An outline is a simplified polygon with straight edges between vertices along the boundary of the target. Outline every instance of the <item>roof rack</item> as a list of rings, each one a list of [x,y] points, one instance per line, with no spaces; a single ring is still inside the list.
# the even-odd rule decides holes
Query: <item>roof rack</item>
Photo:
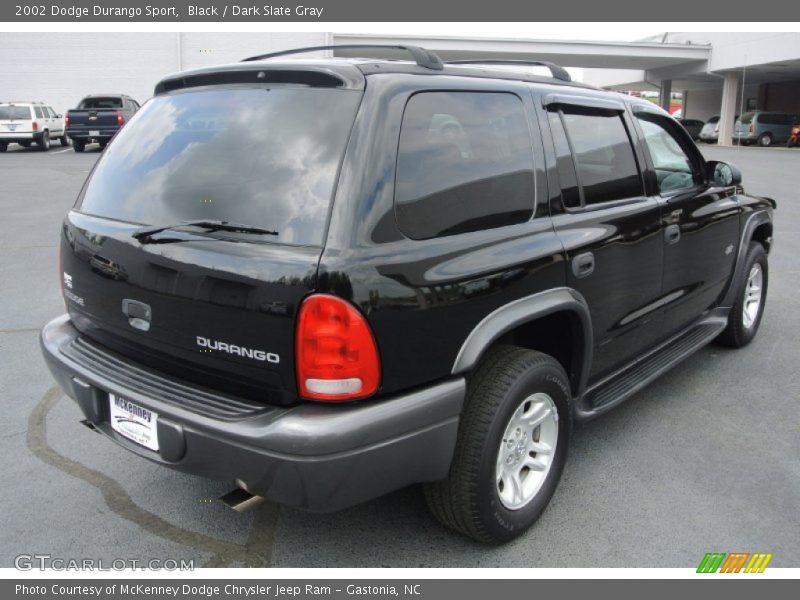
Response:
[[[470,59],[468,60],[459,60],[445,61],[449,65],[498,65],[521,66],[540,66],[548,68],[551,72],[553,78],[568,82],[572,81],[571,77],[567,71],[562,67],[553,63],[546,61],[512,60],[510,59],[505,60],[499,59]]]
[[[434,70],[442,70],[444,67],[443,63],[437,54],[422,47],[407,45],[356,44],[347,44],[343,45],[329,45],[299,48],[295,49],[281,51],[245,58],[240,62],[245,62],[263,60],[287,55],[327,50],[354,49],[390,49],[407,51],[413,58],[418,66]]]

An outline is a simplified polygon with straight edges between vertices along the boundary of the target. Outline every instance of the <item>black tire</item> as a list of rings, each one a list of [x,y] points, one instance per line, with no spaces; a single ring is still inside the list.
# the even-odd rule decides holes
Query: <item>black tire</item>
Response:
[[[80,140],[74,140],[73,144],[73,148],[75,152],[80,153],[84,152],[85,148],[85,142]]]
[[[720,344],[735,348],[740,348],[750,343],[758,331],[766,303],[769,277],[767,254],[763,246],[756,242],[751,242],[744,260],[744,267],[736,283],[736,299],[731,310],[726,328],[717,339]],[[762,279],[760,303],[757,314],[748,327],[744,311],[747,287],[749,279],[755,264],[760,264]]]
[[[68,147],[70,144],[70,140],[68,136],[64,135],[59,138],[60,144],[60,145],[64,147]]]
[[[0,142],[0,153],[4,153],[7,152],[8,144],[7,142]]]
[[[757,140],[758,145],[762,147],[768,147],[773,144],[774,139],[771,133],[767,132],[760,135]]]
[[[425,485],[425,494],[428,505],[434,515],[442,524],[482,543],[495,544],[510,541],[523,533],[538,519],[551,499],[564,468],[572,427],[571,395],[568,378],[560,364],[550,356],[513,346],[497,346],[491,349],[468,380],[467,396],[462,414],[454,456],[448,476],[444,481]],[[542,392],[549,396],[557,409],[557,438],[549,469],[539,488],[526,504],[513,511],[502,503],[495,472],[500,448],[508,423],[517,410],[533,393]]]
[[[98,142],[101,151],[105,149],[108,143],[107,139],[102,141]]]
[[[37,145],[41,151],[48,151],[51,146],[51,142],[49,132],[45,130],[42,135],[37,141]]]

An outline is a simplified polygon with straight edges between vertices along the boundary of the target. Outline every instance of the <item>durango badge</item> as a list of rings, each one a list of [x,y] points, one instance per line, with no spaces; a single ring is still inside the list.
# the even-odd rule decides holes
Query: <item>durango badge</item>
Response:
[[[277,364],[280,362],[280,357],[276,354],[257,349],[252,349],[241,346],[209,339],[202,336],[196,336],[196,344],[202,348],[210,350],[217,351],[261,361]]]

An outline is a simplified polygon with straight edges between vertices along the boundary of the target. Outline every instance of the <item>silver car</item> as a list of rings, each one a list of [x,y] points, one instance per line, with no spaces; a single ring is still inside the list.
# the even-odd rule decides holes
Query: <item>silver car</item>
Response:
[[[738,140],[741,145],[749,145],[753,143],[766,147],[776,143],[786,143],[790,136],[791,125],[798,120],[798,116],[789,113],[777,112],[756,111],[746,113],[736,120],[733,137],[734,141]]]

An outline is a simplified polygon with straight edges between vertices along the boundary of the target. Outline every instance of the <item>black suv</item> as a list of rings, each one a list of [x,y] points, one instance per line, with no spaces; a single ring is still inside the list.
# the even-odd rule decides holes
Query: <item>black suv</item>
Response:
[[[488,64],[446,64],[425,49],[402,46],[415,60],[331,59],[274,61],[275,54],[169,76],[102,155],[62,226],[61,280],[68,313],[44,326],[43,351],[56,380],[81,407],[86,425],[140,456],[172,468],[235,483],[227,501],[238,509],[262,498],[315,511],[335,510],[423,481],[429,506],[441,522],[482,542],[504,542],[522,533],[544,510],[563,471],[573,422],[603,414],[712,339],[740,348],[755,336],[765,306],[774,201],[745,194],[733,165],[705,161],[681,125],[649,102],[572,83],[564,70],[548,63],[552,78]]]

